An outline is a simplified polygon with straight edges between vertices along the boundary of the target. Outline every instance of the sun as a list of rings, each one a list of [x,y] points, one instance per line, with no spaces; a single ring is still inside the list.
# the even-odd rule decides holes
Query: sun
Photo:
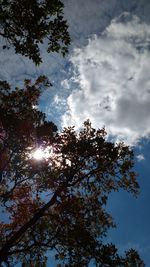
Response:
[[[41,160],[45,158],[45,154],[44,150],[43,150],[40,148],[37,149],[33,152],[32,157],[37,160]]]
[[[53,154],[54,157],[54,153],[52,152],[52,148],[48,146],[47,148],[37,147],[39,148],[36,148],[33,152],[32,150],[31,157],[32,158],[36,160],[43,160],[43,159],[47,160],[51,158]]]
[[[57,152],[56,154],[55,149],[55,148],[51,146],[47,146],[46,148],[40,147],[39,147],[35,149],[31,151],[33,152],[30,152],[30,159],[34,159],[36,161],[44,161],[48,162],[49,166],[55,165],[55,166],[59,167],[61,164],[63,159],[62,158],[62,154]],[[67,164],[69,164],[68,161]]]

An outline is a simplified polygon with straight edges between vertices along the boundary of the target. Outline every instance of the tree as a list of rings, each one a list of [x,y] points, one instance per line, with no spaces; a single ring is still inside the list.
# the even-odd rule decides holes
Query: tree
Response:
[[[63,15],[63,10],[64,4],[59,0],[0,0],[0,35],[7,41],[3,48],[9,48],[11,44],[15,47],[15,52],[23,55],[28,57],[33,60],[34,63],[38,64],[42,62],[40,54],[40,45],[45,41],[48,47],[46,52],[61,52],[63,56],[68,52],[68,46],[70,43],[70,36],[69,36],[67,23]]]
[[[5,219],[0,224],[0,266],[14,266],[16,262],[21,262],[23,267],[29,267],[46,266],[46,258],[45,253],[50,250],[55,254],[55,258],[60,262],[57,266],[74,267],[87,267],[92,260],[99,267],[123,267],[128,266],[141,267],[145,265],[135,250],[126,251],[125,256],[119,256],[116,245],[104,243],[104,238],[107,234],[108,229],[115,226],[113,219],[105,210],[109,193],[113,191],[117,191],[122,188],[137,196],[139,190],[136,175],[132,168],[134,164],[133,151],[122,143],[117,144],[107,141],[105,129],[94,130],[90,122],[86,121],[83,128],[79,133],[75,132],[74,127],[65,128],[62,132],[58,132],[54,123],[47,121],[45,115],[37,109],[38,100],[42,91],[46,87],[51,85],[45,76],[40,76],[33,85],[29,80],[25,80],[24,88],[12,90],[9,84],[4,81],[0,82],[0,195],[1,210],[5,212]],[[44,41],[48,43],[48,52],[61,52],[64,56],[68,51],[70,40],[67,24],[63,17],[63,3],[58,0],[0,0],[0,23],[1,27],[0,34],[7,41],[3,49],[13,45],[16,52],[28,57],[38,64],[42,61],[40,54],[40,46]],[[38,160],[35,156],[36,151],[41,151],[42,155]]]
[[[59,262],[57,266],[74,267],[87,267],[92,260],[99,267],[123,267],[127,266],[141,267],[145,265],[135,250],[126,251],[125,256],[120,256],[114,244],[104,242],[104,238],[107,234],[108,229],[115,226],[113,219],[105,210],[109,193],[123,188],[134,195],[138,195],[139,187],[136,178],[136,173],[132,170],[134,163],[133,151],[122,143],[115,144],[107,140],[105,129],[94,130],[91,125],[90,121],[86,121],[83,128],[78,134],[73,127],[65,128],[62,132],[58,132],[56,126],[51,122],[47,121],[45,115],[36,108],[39,97],[44,87],[49,85],[48,80],[44,76],[39,78],[33,85],[29,80],[25,80],[24,88],[12,90],[6,82],[1,82],[0,87],[0,170],[1,183],[0,194],[1,206],[8,218],[0,224],[1,241],[0,246],[0,266],[14,266],[16,262],[21,262],[23,267],[28,266],[46,266],[46,251],[52,250]],[[34,158],[34,153],[37,149],[41,149],[45,155],[38,160]]]

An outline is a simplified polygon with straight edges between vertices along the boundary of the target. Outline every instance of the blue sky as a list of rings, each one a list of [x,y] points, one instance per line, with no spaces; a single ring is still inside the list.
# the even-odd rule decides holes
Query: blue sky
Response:
[[[137,248],[140,252],[148,267],[150,263],[150,236],[149,232],[150,218],[149,206],[150,200],[150,153],[150,143],[149,139],[150,133],[150,77],[149,73],[150,53],[150,0],[110,0],[64,0],[65,8],[65,15],[68,21],[72,42],[69,55],[64,59],[60,56],[55,54],[51,55],[47,54],[42,46],[41,50],[43,58],[43,62],[39,67],[35,67],[31,61],[14,53],[13,49],[6,51],[0,50],[0,62],[1,66],[0,79],[5,79],[14,85],[21,85],[24,78],[34,79],[39,75],[44,74],[48,76],[53,85],[53,87],[46,90],[41,97],[40,102],[40,108],[46,113],[48,118],[56,123],[59,128],[69,125],[75,125],[78,130],[85,119],[89,118],[95,127],[101,127],[105,126],[108,133],[115,141],[122,140],[129,144],[134,146],[136,163],[135,169],[139,174],[138,178],[141,188],[141,192],[137,200],[127,193],[121,192],[110,196],[108,208],[112,214],[117,224],[117,229],[110,231],[108,239],[117,243],[121,251],[131,247]]]
[[[134,198],[128,194],[124,192],[120,192],[119,194],[112,194],[109,199],[109,205],[108,209],[112,214],[117,224],[117,228],[110,231],[108,238],[109,241],[116,242],[121,252],[130,248],[134,248],[138,250],[142,258],[144,259],[146,266],[149,266],[150,260],[150,241],[149,230],[150,220],[149,205],[150,197],[149,193],[150,189],[150,183],[149,179],[150,175],[150,171],[149,164],[150,156],[147,155],[146,159],[136,164],[136,170],[139,174],[139,182],[141,189],[141,191],[138,198]],[[150,147],[150,143],[144,149],[145,154],[147,154]]]

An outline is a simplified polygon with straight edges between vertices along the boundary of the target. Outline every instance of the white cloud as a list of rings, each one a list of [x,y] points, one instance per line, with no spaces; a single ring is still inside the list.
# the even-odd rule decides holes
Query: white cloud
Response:
[[[115,20],[113,20],[100,37],[94,35],[89,41],[88,45],[82,48],[75,49],[71,59],[75,71],[72,79],[76,80],[75,89],[68,98],[68,111],[63,117],[63,122],[65,125],[74,124],[79,128],[84,119],[90,118],[95,127],[101,127],[105,125],[108,133],[132,144],[136,143],[140,138],[149,136],[150,132],[150,84],[149,71],[150,53],[148,49],[150,45],[150,28],[148,24],[142,22],[135,16],[131,17],[129,14],[125,13]]]
[[[145,158],[143,154],[140,154],[136,156],[136,157],[139,162],[145,160]]]
[[[31,61],[24,57],[15,54],[12,47],[9,51],[1,49],[5,42],[0,40],[0,64],[1,68],[0,75],[0,79],[5,79],[13,85],[21,86],[25,78],[34,79],[43,74],[47,75],[54,86],[45,92],[44,93],[41,99],[41,103],[40,108],[47,113],[49,119],[60,125],[62,115],[65,111],[67,107],[66,101],[72,102],[71,96],[68,100],[67,98],[73,88],[70,84],[70,66],[67,58],[63,60],[61,56],[54,54],[47,54],[42,46],[41,50],[43,62],[38,68]],[[145,20],[150,20],[149,12],[150,8],[149,0],[124,0],[80,0],[76,1],[72,0],[64,0],[65,8],[65,17],[67,18],[72,39],[72,47],[80,47],[87,44],[89,36],[94,33],[100,36],[101,33],[109,24],[112,19],[117,16],[125,10],[135,14],[136,13]],[[93,70],[90,75],[99,76],[98,70],[94,73],[94,66],[100,69],[99,62],[99,43],[96,47],[96,41],[92,40],[91,41],[85,50],[79,50],[79,52],[84,58],[84,53],[88,54],[92,47],[97,48],[98,57],[96,62],[96,54],[93,53],[89,59],[87,69],[91,62]],[[69,107],[76,110],[77,101],[81,103],[81,111],[83,121],[87,114],[86,110],[82,107],[85,103],[89,104],[89,100],[84,96],[84,92],[80,92],[81,99],[83,97],[83,102],[78,99],[79,91],[73,94],[76,99],[76,103],[69,104]],[[108,37],[112,44],[116,45],[115,41],[111,42],[112,36],[118,33],[113,33],[113,29],[108,27],[107,32],[103,38],[104,47]],[[105,104],[102,100],[96,102],[96,110],[103,106],[107,109],[107,104],[108,98],[104,96]],[[103,46],[101,38],[101,54],[106,55],[108,50],[103,51],[102,46]],[[69,120],[70,115],[73,122],[72,114],[73,116],[72,110],[68,112],[67,120]],[[78,82],[78,76],[73,76],[71,81]],[[92,86],[93,90],[95,89],[98,78],[96,78]],[[112,102],[112,94],[109,100],[112,106],[116,104],[116,101]],[[107,60],[104,59],[103,65],[107,68]],[[92,112],[94,112],[95,106],[94,99],[93,101]],[[78,65],[79,55],[77,60],[73,65]],[[80,65],[87,63],[85,58],[85,63],[80,61]],[[96,112],[95,113],[95,118],[100,115]],[[100,42],[100,37],[97,36],[97,41]],[[93,92],[93,96],[100,97]],[[120,31],[124,30],[121,28],[122,24],[120,24]],[[84,83],[86,79],[82,79],[82,83]],[[116,25],[116,23],[112,23],[111,26]],[[119,36],[124,33],[119,32]],[[120,43],[124,43],[121,39]],[[75,59],[76,52],[75,51],[74,57]]]

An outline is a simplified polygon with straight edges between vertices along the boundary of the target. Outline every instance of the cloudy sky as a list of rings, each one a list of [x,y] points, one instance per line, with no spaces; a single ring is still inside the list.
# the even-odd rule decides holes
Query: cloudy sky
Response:
[[[59,128],[69,125],[75,125],[78,130],[84,121],[89,118],[95,127],[101,127],[105,126],[110,138],[117,141],[122,140],[127,143],[134,146],[136,158],[136,169],[139,174],[139,181],[141,188],[141,193],[138,199],[134,199],[123,191],[118,194],[111,195],[108,208],[116,220],[118,228],[110,233],[109,240],[116,242],[122,251],[131,247],[137,248],[141,254],[147,266],[150,264],[150,236],[149,232],[150,218],[149,204],[150,202],[150,196],[149,192],[150,188],[150,156],[149,152],[150,148],[150,78],[149,70],[150,58],[150,0],[145,0],[64,0],[65,8],[65,15],[68,21],[72,42],[69,55],[63,60],[61,56],[54,54],[50,56],[42,49],[43,62],[39,67],[35,67],[33,63],[24,57],[14,54],[13,49],[6,51],[0,50],[0,62],[1,66],[0,79],[5,79],[14,85],[21,85],[24,78],[34,79],[39,75],[43,74],[47,75],[53,84],[53,87],[45,91],[40,100],[40,108],[46,113],[48,118],[56,123]]]

